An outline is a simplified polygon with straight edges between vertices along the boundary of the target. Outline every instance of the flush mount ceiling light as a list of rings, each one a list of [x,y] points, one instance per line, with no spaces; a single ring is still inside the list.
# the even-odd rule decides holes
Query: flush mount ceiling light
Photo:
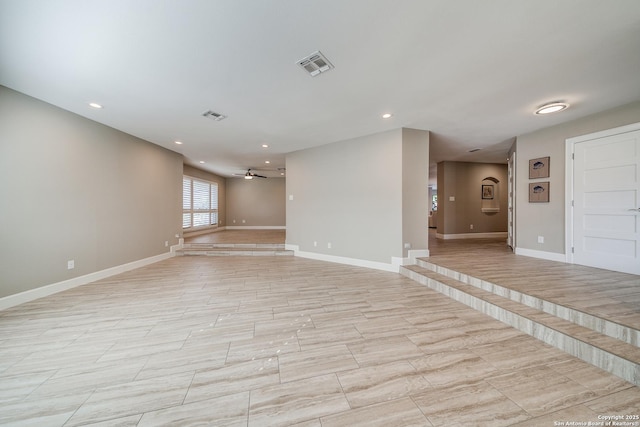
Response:
[[[102,105],[94,102],[90,102],[88,105],[93,108],[96,109],[102,109],[103,107]]]
[[[270,146],[267,144],[262,144],[262,148],[267,148]]]
[[[330,70],[334,68],[334,67],[328,60],[320,51],[317,51],[298,61],[297,60],[298,65],[306,71],[310,76],[314,77],[320,74]]]
[[[564,102],[551,102],[553,103],[548,103],[538,108],[535,112],[536,115],[541,115],[553,113],[565,110],[571,105]]]
[[[382,118],[385,119],[391,118],[393,115],[390,113],[386,113],[382,115]]]

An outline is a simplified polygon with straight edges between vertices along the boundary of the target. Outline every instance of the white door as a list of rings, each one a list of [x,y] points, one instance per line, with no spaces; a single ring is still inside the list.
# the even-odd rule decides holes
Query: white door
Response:
[[[514,252],[515,250],[515,176],[515,169],[516,161],[515,163],[516,154],[514,151],[508,161],[508,235],[507,244]]]
[[[573,220],[573,263],[640,275],[640,129],[635,131],[583,140],[574,144],[574,156],[573,193],[574,197]]]

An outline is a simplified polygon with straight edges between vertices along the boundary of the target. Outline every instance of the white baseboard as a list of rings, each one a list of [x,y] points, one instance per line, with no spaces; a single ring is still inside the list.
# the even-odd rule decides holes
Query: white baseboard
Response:
[[[566,263],[566,258],[565,254],[562,254],[536,250],[520,248],[516,247],[515,252],[516,255],[519,255],[531,257],[538,258],[546,260]]]
[[[490,238],[508,238],[508,232],[490,232],[488,233],[470,233],[448,234],[444,234],[436,233],[436,238],[441,239],[447,240],[456,239],[467,239]]]
[[[399,265],[385,263],[359,259],[310,252],[300,251],[298,245],[285,244],[285,249],[294,251],[294,255],[298,257],[316,260],[336,263],[368,268],[385,271],[399,273]]]
[[[9,308],[63,291],[100,280],[114,275],[122,273],[164,260],[172,257],[175,250],[172,245],[170,252],[151,257],[106,269],[85,275],[18,293],[0,298],[0,311]]]
[[[226,226],[225,229],[230,230],[285,230],[287,226]]]

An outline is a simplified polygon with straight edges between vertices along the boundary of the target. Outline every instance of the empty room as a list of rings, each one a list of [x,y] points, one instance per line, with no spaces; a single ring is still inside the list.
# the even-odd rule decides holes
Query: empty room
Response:
[[[331,0],[312,2],[304,0],[0,0],[0,426],[499,426],[640,425],[640,31],[640,2],[633,0],[492,0]]]

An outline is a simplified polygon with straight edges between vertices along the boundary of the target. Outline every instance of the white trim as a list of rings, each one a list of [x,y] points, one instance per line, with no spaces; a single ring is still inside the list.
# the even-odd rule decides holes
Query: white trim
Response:
[[[489,232],[487,233],[468,233],[448,234],[444,234],[436,233],[436,238],[447,240],[458,239],[466,239],[489,238],[508,238],[508,232]]]
[[[576,143],[632,132],[640,130],[640,122],[636,123],[578,136],[565,139],[565,255],[564,262],[574,264],[574,259],[572,249],[574,242],[573,230],[574,228],[574,216],[573,207],[571,203],[574,198],[573,192],[574,188],[573,178],[574,168],[573,155]]]
[[[408,253],[409,258],[411,262],[411,264],[415,264],[417,262],[416,260],[417,258],[430,257],[430,251],[427,249],[417,249],[415,250],[409,250]]]
[[[166,253],[106,269],[85,275],[43,286],[15,294],[0,298],[0,311],[9,308],[76,287],[97,281],[114,275],[119,274],[167,259],[172,257],[177,245],[171,247],[171,252]]]
[[[573,181],[574,165],[573,158],[575,143],[569,141],[573,138],[570,138],[565,141],[565,257],[564,261],[573,265],[573,253],[572,249],[574,240],[573,233],[573,209],[572,202],[574,199],[573,189],[574,185]]]
[[[289,244],[285,244],[285,249],[294,251],[294,256],[316,260],[336,263],[368,268],[385,271],[399,273],[399,265],[389,264],[366,260],[316,253],[312,252],[300,251],[298,245]],[[392,257],[392,259],[401,260],[404,258]]]
[[[287,226],[226,226],[225,229],[230,230],[285,230]]]
[[[605,137],[623,134],[629,132],[640,130],[640,122],[627,125],[587,134],[569,138],[565,141],[568,143],[572,143],[572,144]]]
[[[542,251],[534,250],[530,249],[520,248],[517,247],[515,250],[515,254],[525,256],[547,260],[552,261],[562,262],[564,263],[566,259],[564,254]]]

